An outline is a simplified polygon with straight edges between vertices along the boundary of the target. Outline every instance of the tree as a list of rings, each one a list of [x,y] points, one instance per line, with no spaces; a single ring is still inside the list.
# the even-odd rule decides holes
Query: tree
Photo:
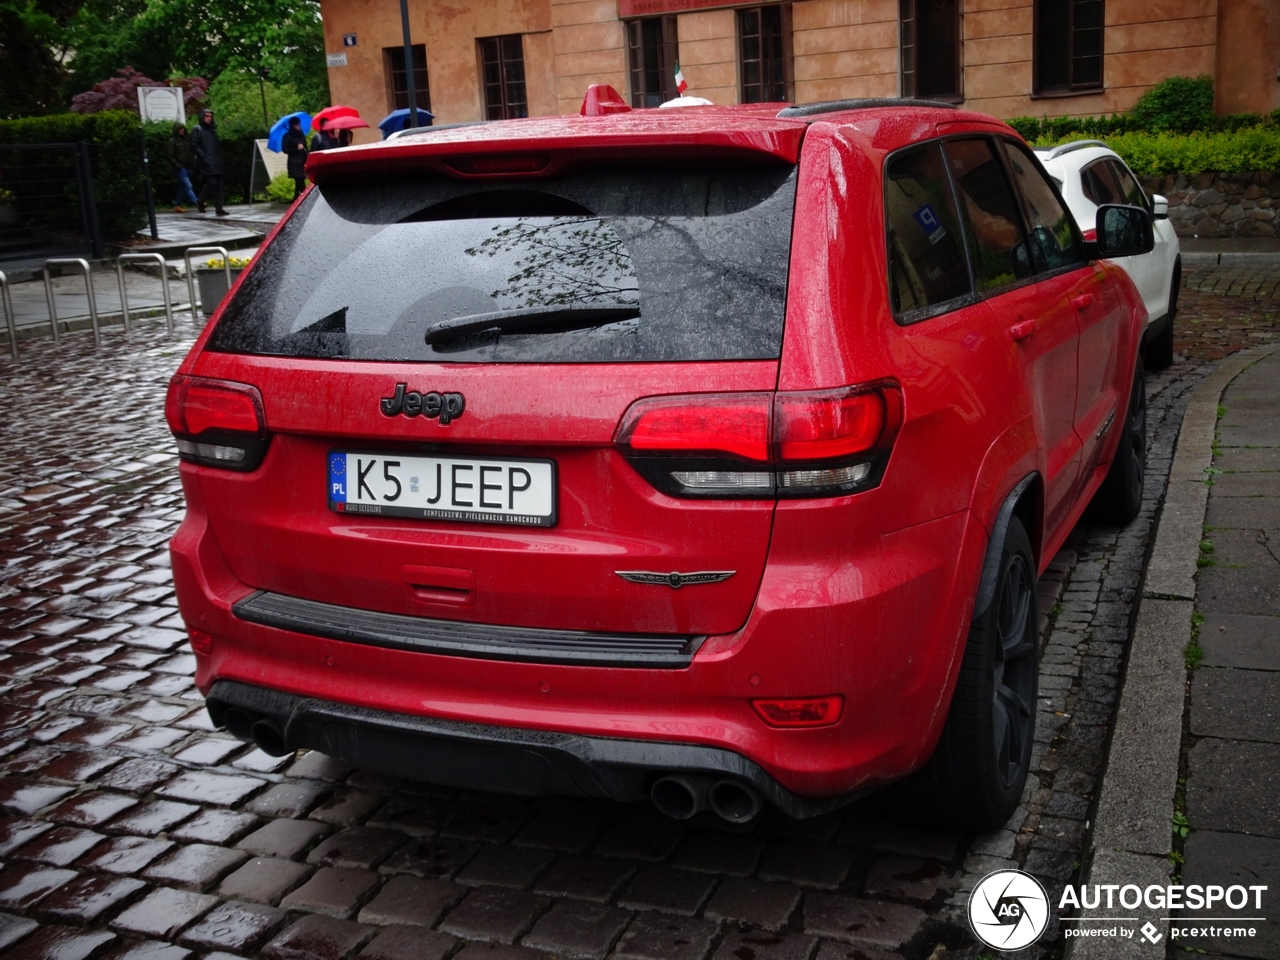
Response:
[[[63,109],[66,72],[62,61],[67,52],[63,40],[66,24],[74,14],[78,4],[73,0],[0,0],[0,119],[46,114]]]
[[[71,90],[87,90],[128,65],[149,76],[167,77],[176,74],[217,77],[228,69],[278,84],[291,84],[308,107],[315,110],[327,104],[329,96],[319,4],[314,0],[236,0],[230,3],[211,0],[86,0],[67,30],[68,45],[76,51],[70,62]]]
[[[78,113],[94,113],[123,109],[139,113],[137,88],[147,86],[180,86],[183,90],[183,99],[187,114],[193,113],[203,102],[209,87],[208,81],[199,77],[175,77],[166,82],[155,81],[129,67],[118,70],[118,76],[95,84],[92,90],[78,94],[72,98],[71,111]]]

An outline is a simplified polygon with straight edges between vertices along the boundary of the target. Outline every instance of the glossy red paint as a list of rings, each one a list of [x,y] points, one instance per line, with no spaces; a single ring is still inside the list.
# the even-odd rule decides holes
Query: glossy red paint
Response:
[[[252,385],[261,393],[271,445],[259,470],[241,474],[184,463],[180,469],[189,511],[172,543],[175,586],[186,623],[212,637],[211,652],[196,651],[201,691],[221,678],[391,712],[525,728],[719,746],[748,757],[801,797],[831,796],[897,779],[928,760],[947,714],[989,536],[1000,506],[1019,481],[1031,475],[1037,561],[1043,570],[1103,479],[1121,432],[1098,430],[1109,414],[1122,418],[1144,318],[1141,300],[1123,272],[1105,263],[1090,264],[909,326],[895,324],[889,306],[882,178],[886,157],[899,148],[946,134],[1017,134],[987,117],[952,110],[876,108],[797,120],[767,116],[761,109],[703,108],[508,122],[312,155],[307,172],[320,185],[427,170],[470,179],[500,176],[465,166],[472,157],[545,156],[547,176],[588,160],[713,157],[799,164],[784,337],[780,360],[657,364],[410,364],[252,356],[208,351],[206,330],[179,373]],[[646,482],[614,446],[620,425],[637,400],[676,395],[834,391],[869,383],[891,383],[900,409],[863,412],[895,420],[891,457],[878,487],[846,496],[791,500],[696,500],[671,498]],[[689,666],[678,671],[477,660],[364,646],[261,626],[236,618],[230,606],[258,589],[376,611],[473,622],[567,629],[709,634]],[[336,514],[326,508],[323,479],[330,449],[407,450],[443,443],[450,452],[554,459],[563,492],[557,527],[537,529]],[[466,415],[452,422],[384,417],[376,403],[398,384],[467,395]],[[843,707],[826,726],[782,730],[766,722],[751,701],[843,696]],[[737,571],[726,581],[677,591],[630,583],[612,574],[621,569]],[[1086,310],[1071,301],[1091,293]]]

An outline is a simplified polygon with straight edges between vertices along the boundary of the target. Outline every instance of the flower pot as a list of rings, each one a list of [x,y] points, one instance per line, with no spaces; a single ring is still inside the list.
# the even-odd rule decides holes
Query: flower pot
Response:
[[[223,268],[198,267],[195,272],[197,281],[202,312],[206,317],[211,316],[227,293],[229,288],[226,280],[226,276]],[[230,270],[233,283],[243,268],[233,268]]]

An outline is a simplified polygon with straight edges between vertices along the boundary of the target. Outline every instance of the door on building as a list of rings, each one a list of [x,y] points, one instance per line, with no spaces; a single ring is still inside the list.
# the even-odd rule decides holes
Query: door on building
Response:
[[[740,103],[793,101],[791,5],[783,3],[766,6],[741,9],[737,12],[739,45]]]
[[[900,0],[901,36],[901,89],[903,97],[959,101],[962,97],[959,0]]]
[[[656,107],[666,101],[679,96],[674,77],[675,66],[678,60],[678,40],[675,14],[625,21],[627,32],[631,90],[631,103],[633,107]]]

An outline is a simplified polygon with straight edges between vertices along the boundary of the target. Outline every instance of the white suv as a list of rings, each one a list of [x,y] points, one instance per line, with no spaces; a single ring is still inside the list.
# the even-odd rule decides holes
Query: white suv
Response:
[[[1102,141],[1082,140],[1034,151],[1056,183],[1087,240],[1093,240],[1097,208],[1104,204],[1128,204],[1145,208],[1154,218],[1155,247],[1151,252],[1138,256],[1118,258],[1114,261],[1128,273],[1142,297],[1148,311],[1148,323],[1144,338],[1144,354],[1148,369],[1162,369],[1172,364],[1174,323],[1181,277],[1179,241],[1168,215],[1168,201],[1161,195],[1148,196],[1124,161]]]

